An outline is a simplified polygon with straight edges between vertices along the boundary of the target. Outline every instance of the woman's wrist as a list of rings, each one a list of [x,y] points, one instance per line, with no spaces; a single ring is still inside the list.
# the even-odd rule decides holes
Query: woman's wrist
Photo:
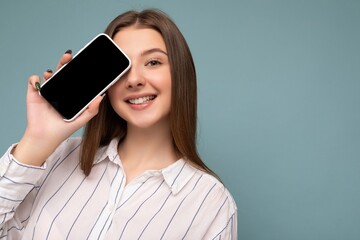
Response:
[[[56,148],[58,146],[55,144],[53,144],[48,141],[39,139],[34,139],[25,135],[24,135],[22,139],[20,141],[15,147],[12,151],[12,154],[16,160],[24,164],[34,166],[41,166]]]

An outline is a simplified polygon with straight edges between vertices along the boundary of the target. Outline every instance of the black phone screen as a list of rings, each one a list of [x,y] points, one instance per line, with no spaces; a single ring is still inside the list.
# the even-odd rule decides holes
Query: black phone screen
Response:
[[[73,59],[58,71],[47,81],[41,87],[40,93],[63,117],[66,120],[70,121],[80,114],[95,97],[103,93],[109,87],[118,80],[120,76],[128,70],[130,66],[130,60],[115,44],[106,34],[100,34],[75,55]]]

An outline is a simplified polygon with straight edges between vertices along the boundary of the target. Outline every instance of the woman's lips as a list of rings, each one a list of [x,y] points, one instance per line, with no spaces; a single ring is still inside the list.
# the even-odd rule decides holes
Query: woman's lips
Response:
[[[154,101],[157,96],[155,95],[144,95],[146,96],[136,97],[132,97],[127,99],[126,102],[132,109],[137,110],[142,110],[150,106]]]
[[[157,97],[154,95],[148,95],[150,96],[146,96],[135,98],[131,98],[126,101],[127,102],[131,104],[139,105],[142,104],[146,103],[150,101],[151,101]]]

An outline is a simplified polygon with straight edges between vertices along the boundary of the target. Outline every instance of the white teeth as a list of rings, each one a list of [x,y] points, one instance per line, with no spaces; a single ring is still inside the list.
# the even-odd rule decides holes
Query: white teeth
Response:
[[[154,99],[156,97],[154,96],[147,96],[143,97],[134,99],[129,99],[128,101],[132,104],[142,104]]]

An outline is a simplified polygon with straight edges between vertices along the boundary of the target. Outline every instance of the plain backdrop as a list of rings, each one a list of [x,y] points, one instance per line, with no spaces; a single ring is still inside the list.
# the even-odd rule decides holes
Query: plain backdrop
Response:
[[[88,41],[104,29],[108,22],[120,13],[130,9],[141,10],[149,7],[160,8],[171,16],[184,34],[192,51],[197,68],[199,101],[198,138],[199,151],[204,160],[222,179],[235,198],[238,208],[238,223],[239,239],[260,240],[305,240],[333,239],[360,240],[360,234],[360,8],[360,0],[282,0],[192,1],[148,0],[140,1],[108,0],[69,1],[39,0],[27,1],[13,0],[0,2],[0,106],[1,110],[0,135],[0,151],[5,152],[11,144],[19,140],[26,126],[25,96],[28,76],[35,74],[41,75],[48,68],[54,69],[61,55],[69,48],[76,52]]]

